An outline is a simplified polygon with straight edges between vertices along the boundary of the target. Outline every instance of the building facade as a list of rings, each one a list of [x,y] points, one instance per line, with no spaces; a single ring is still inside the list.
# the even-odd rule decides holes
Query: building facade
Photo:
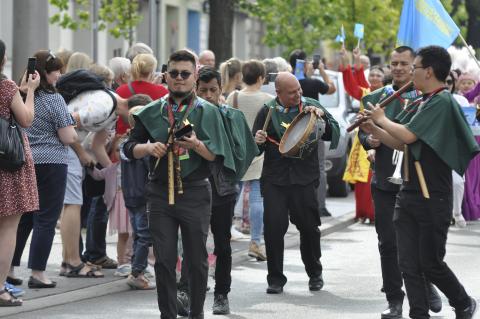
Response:
[[[105,31],[95,32],[91,30],[79,30],[75,31],[64,29],[56,25],[49,24],[48,19],[57,12],[55,7],[51,6],[47,0],[3,0],[0,9],[0,37],[7,45],[7,55],[10,60],[5,70],[6,75],[15,79],[23,72],[28,57],[37,49],[50,49],[55,52],[62,49],[83,52],[95,58],[96,62],[107,65],[109,59],[115,56],[124,56],[128,46],[128,42],[122,39],[116,39]],[[154,50],[160,65],[166,61],[171,52],[183,48],[189,48],[198,53],[208,48],[208,31],[209,25],[208,0],[139,0],[139,11],[143,18],[133,32],[135,42],[143,42],[151,46]],[[280,48],[269,48],[262,44],[262,39],[264,32],[264,27],[259,20],[253,19],[240,12],[236,12],[234,20],[233,41],[233,55],[243,60],[253,58],[261,58],[277,56],[282,52]],[[101,0],[91,0],[92,6],[89,11],[94,11],[94,4],[100,5]],[[74,1],[71,0],[70,15],[74,13],[75,8]]]

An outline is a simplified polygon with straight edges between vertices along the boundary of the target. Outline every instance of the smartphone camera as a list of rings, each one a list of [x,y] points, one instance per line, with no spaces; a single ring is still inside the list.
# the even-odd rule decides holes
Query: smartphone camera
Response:
[[[35,57],[31,57],[28,59],[27,66],[27,70],[26,81],[28,82],[29,77],[31,74],[35,74],[36,60],[36,58]]]
[[[314,54],[316,55],[313,55],[313,61],[312,65],[314,69],[318,69],[319,67],[320,62],[321,58],[322,57],[318,54]]]

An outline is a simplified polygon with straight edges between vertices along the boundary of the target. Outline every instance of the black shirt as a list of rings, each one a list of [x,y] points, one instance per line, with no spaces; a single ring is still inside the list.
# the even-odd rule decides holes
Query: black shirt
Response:
[[[277,185],[285,186],[290,185],[306,185],[314,182],[318,182],[319,176],[318,143],[315,143],[310,154],[303,159],[296,158],[284,157],[280,154],[278,145],[272,142],[268,141],[262,145],[259,145],[259,149],[265,152],[262,174],[261,178],[263,182],[268,182]],[[253,126],[253,134],[259,130],[262,130],[268,111],[264,106],[258,113]],[[267,131],[267,135],[277,141],[282,140],[276,133],[270,121]],[[326,121],[325,132],[322,137],[323,140],[331,140],[332,134],[329,124]]]
[[[325,94],[328,92],[329,88],[328,84],[327,84],[322,81],[318,79],[312,78],[304,78],[306,79],[299,80],[303,93],[302,95],[313,99],[318,100],[319,96],[319,94]]]
[[[431,147],[421,141],[419,141],[422,145],[420,160],[422,169],[426,182],[428,190],[430,194],[452,194],[452,170],[434,151]],[[417,173],[414,164],[413,155],[408,157],[409,180],[407,183],[405,180],[401,188],[402,191],[412,191],[421,192],[420,186]]]

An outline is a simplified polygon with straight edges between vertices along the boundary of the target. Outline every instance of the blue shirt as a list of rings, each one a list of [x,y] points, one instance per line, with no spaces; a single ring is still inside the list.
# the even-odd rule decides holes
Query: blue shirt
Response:
[[[57,93],[50,93],[40,90],[36,92],[34,100],[34,107],[35,113],[34,120],[31,126],[25,130],[28,136],[33,158],[35,164],[67,164],[67,146],[63,145],[58,135],[56,130],[76,124],[69,112],[66,104],[62,96]]]

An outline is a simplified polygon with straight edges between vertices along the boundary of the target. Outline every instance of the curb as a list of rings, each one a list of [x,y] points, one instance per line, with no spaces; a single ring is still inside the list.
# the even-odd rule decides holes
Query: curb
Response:
[[[114,281],[79,289],[29,300],[19,307],[3,308],[0,317],[5,317],[15,315],[18,319],[17,315],[23,313],[31,312],[74,302],[100,297],[105,295],[118,293],[130,290],[124,280],[114,280]],[[320,227],[323,237],[335,232],[343,229],[355,223],[354,218],[354,212],[350,212],[337,218],[331,218],[325,219]],[[249,248],[232,253],[232,266],[251,260],[252,258],[247,255],[248,249]],[[285,249],[295,247],[299,245],[300,241],[297,230],[296,232],[287,233],[285,237]]]

